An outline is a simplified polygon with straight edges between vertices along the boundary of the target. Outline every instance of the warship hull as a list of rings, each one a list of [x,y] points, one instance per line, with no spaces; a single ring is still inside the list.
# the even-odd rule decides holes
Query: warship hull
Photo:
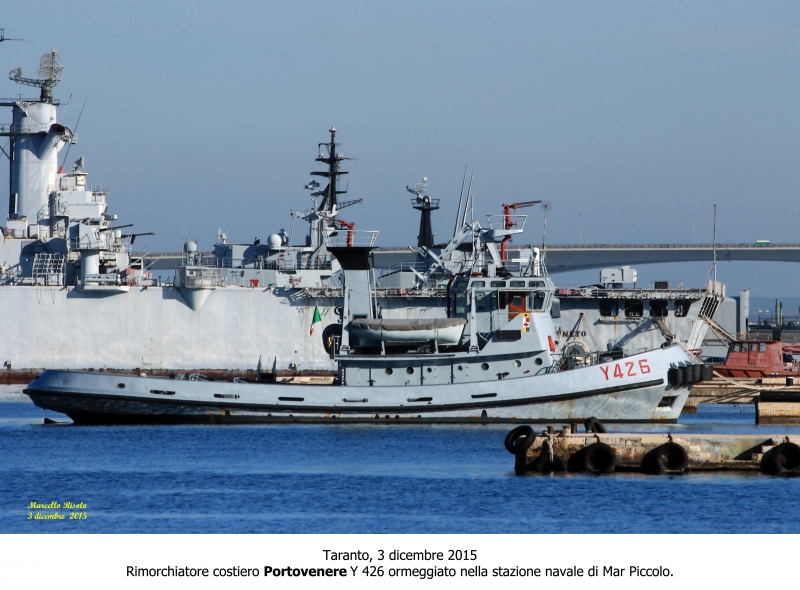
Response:
[[[166,286],[135,287],[125,292],[107,293],[87,292],[75,287],[25,286],[0,286],[0,332],[7,337],[0,340],[1,382],[28,383],[45,369],[145,372],[152,375],[180,372],[200,372],[216,378],[253,377],[260,357],[271,367],[273,360],[280,375],[333,373],[337,366],[325,349],[320,335],[327,325],[339,322],[334,310],[342,303],[341,296],[314,296],[301,289],[274,287],[265,288],[225,287],[209,290],[201,308],[194,310],[186,302],[178,287]],[[561,345],[580,344],[586,351],[601,350],[616,342],[630,350],[658,348],[665,339],[651,318],[603,317],[598,309],[598,299],[571,300],[561,297],[561,317],[554,320]],[[446,318],[445,295],[432,293],[428,297],[382,296],[380,302],[384,317],[393,319]],[[685,343],[699,312],[701,300],[693,303],[685,317],[675,317],[671,310],[664,323]],[[310,334],[315,307],[323,320]],[[726,298],[721,310],[738,303],[735,299]],[[703,343],[704,357],[715,350]],[[733,308],[734,321],[738,310]]]
[[[108,293],[87,292],[75,287],[0,286],[0,332],[5,336],[0,342],[0,352],[6,380],[16,380],[45,369],[107,370],[159,372],[204,370],[246,375],[256,368],[260,356],[271,365],[276,356],[279,369],[289,372],[296,368],[314,371],[333,371],[336,367],[325,351],[319,334],[324,326],[337,320],[333,312],[335,300],[303,297],[299,290],[230,287],[210,290],[202,308],[194,310],[188,306],[177,288],[166,286],[135,287],[126,292]],[[315,306],[319,309],[323,322],[310,334]]]

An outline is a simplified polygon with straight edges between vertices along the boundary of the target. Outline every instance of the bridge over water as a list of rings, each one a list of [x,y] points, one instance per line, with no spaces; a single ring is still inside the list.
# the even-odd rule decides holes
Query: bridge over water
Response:
[[[548,270],[551,274],[581,270],[630,265],[683,262],[713,261],[713,244],[707,244],[573,244],[548,246],[546,254]],[[717,244],[717,261],[749,261],[800,262],[800,244],[772,243],[768,245],[742,244]],[[145,259],[150,270],[159,271],[171,270],[181,263],[181,252],[149,253]],[[403,261],[414,261],[414,254],[406,248],[381,248],[376,251],[376,263],[381,266],[387,266]],[[211,256],[210,252],[203,255]]]

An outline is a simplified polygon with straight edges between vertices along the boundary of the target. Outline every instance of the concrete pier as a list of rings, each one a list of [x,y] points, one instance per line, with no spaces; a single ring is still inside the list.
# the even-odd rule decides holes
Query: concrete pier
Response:
[[[800,424],[800,392],[778,392],[764,391],[755,399],[756,407],[756,424]]]
[[[755,379],[722,379],[718,377],[710,382],[705,382],[695,385],[683,409],[684,414],[697,413],[697,404],[755,404],[756,413],[755,424],[800,424],[800,384],[795,384],[799,379],[783,377]]]
[[[635,433],[571,433],[569,426],[561,432],[535,434],[531,443],[528,427],[522,426],[511,431],[506,439],[506,448],[515,455],[515,472],[519,474],[567,471],[601,473],[615,471],[660,473],[758,471],[776,474],[800,474],[800,436],[705,434],[680,435]]]

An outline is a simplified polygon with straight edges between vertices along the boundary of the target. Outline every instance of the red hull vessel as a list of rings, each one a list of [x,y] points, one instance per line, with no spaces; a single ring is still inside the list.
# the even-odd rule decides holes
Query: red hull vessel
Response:
[[[800,353],[800,346],[785,346],[779,341],[734,341],[730,346],[728,355],[724,364],[715,366],[715,371],[721,375],[734,378],[753,378],[795,376],[800,376],[800,364],[793,358],[793,353]]]

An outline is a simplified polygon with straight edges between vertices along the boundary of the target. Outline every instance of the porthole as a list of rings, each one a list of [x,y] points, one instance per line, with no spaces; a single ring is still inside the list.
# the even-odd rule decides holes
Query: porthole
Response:
[[[385,370],[385,374],[388,375],[392,375],[393,373],[393,369],[391,368],[386,368]]]
[[[406,373],[409,374],[409,375],[414,373],[414,369],[410,367],[409,366],[406,370]]]
[[[488,370],[489,368],[489,364],[487,363],[482,363],[481,365],[481,369],[484,370]]]
[[[518,368],[519,367],[521,366],[521,361],[517,360],[516,359],[513,363],[513,366]]]
[[[537,358],[535,361],[536,366],[537,365],[541,365],[543,361],[542,360],[541,358]]]
[[[459,371],[462,371],[463,370],[463,366],[461,365],[459,365],[458,368]]]
[[[118,383],[117,386],[120,389],[124,389],[126,386],[126,384],[124,383]]]
[[[430,367],[428,367],[427,370],[428,373],[431,373],[432,372],[432,368]]]

